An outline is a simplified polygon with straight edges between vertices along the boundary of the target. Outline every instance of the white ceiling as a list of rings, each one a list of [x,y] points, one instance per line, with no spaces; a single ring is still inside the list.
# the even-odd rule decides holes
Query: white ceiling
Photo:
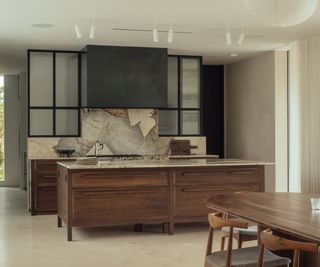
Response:
[[[213,64],[227,63],[251,56],[257,53],[282,47],[290,42],[319,31],[320,21],[320,4],[314,15],[301,25],[287,28],[277,28],[264,26],[248,14],[243,8],[240,0],[89,0],[0,0],[0,73],[10,73],[25,69],[26,53],[27,48],[42,49],[63,49],[80,50],[85,44],[115,45],[161,47],[168,47],[170,54],[191,54],[204,56],[204,63]],[[159,43],[153,43],[152,32],[127,32],[111,30],[116,27],[147,29],[151,29],[155,26],[160,30],[169,30],[171,23],[175,31],[191,31],[193,34],[175,34],[173,44],[167,43],[167,33],[159,33]],[[93,41],[88,38],[91,19],[95,19],[96,37]],[[77,39],[75,34],[74,27],[76,20],[80,20],[79,24],[84,34],[83,39]],[[230,28],[233,38],[233,47],[227,47],[225,38],[226,28]],[[35,23],[52,23],[54,27],[46,29],[41,29],[30,26]],[[242,46],[237,45],[237,40],[242,28],[247,36]],[[229,53],[237,53],[241,56],[235,58],[229,57]]]

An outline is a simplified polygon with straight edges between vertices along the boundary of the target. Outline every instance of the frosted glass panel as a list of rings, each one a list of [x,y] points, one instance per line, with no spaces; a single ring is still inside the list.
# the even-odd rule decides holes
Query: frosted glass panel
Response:
[[[168,107],[173,108],[178,107],[178,58],[176,57],[168,57]]]
[[[162,135],[177,135],[178,133],[178,113],[177,111],[165,110],[159,110],[159,134]]]
[[[31,51],[30,56],[30,106],[52,106],[53,104],[53,53],[42,53],[37,52],[33,53]]]
[[[57,53],[56,56],[56,106],[65,107],[78,107],[78,54],[70,53]]]
[[[52,135],[53,133],[53,111],[51,110],[41,110],[31,109],[30,112],[30,135]]]
[[[183,135],[196,135],[200,134],[200,112],[198,111],[182,111],[181,114],[181,131]]]
[[[182,58],[181,61],[181,98],[181,104],[182,108],[199,108],[200,104],[200,60],[192,58]]]
[[[78,135],[78,110],[68,110],[64,109],[60,110],[56,110],[56,135]]]

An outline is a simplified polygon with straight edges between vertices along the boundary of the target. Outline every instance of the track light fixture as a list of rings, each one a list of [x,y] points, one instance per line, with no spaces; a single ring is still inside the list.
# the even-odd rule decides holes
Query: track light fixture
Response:
[[[153,32],[153,42],[155,42],[155,43],[159,41],[159,39],[158,30],[154,28],[152,32]]]
[[[168,43],[172,43],[173,42],[174,32],[172,28],[170,28],[168,32]]]
[[[232,44],[232,39],[231,32],[228,30],[226,34],[226,38],[227,46],[231,46]]]
[[[76,24],[74,25],[76,26],[74,26],[77,38],[80,39],[83,37],[80,27]]]
[[[95,39],[95,26],[92,22],[92,24],[90,28],[89,38],[93,40]]]

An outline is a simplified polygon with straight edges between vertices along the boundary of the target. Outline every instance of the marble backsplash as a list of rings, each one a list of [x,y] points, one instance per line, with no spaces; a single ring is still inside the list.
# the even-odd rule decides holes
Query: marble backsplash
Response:
[[[197,146],[197,148],[192,150],[192,154],[206,154],[206,137],[158,137],[158,115],[157,110],[136,110],[116,109],[81,109],[81,137],[77,138],[28,138],[28,158],[56,158],[60,156],[55,152],[55,147],[66,148],[72,148],[76,150],[73,156],[85,156],[89,153],[93,153],[93,148],[97,140],[104,145],[104,150],[101,154],[128,154],[151,155],[164,155],[170,153],[170,141],[173,139],[189,139],[192,146]]]

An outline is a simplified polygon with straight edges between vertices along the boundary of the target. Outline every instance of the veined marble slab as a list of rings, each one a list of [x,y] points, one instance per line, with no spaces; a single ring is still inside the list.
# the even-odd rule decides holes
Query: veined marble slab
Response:
[[[138,112],[134,111],[135,122],[143,120],[146,117],[153,119],[156,123],[155,127],[151,128],[150,120],[143,125],[143,131],[149,131],[145,137],[140,126],[141,122],[131,126],[127,109],[81,109],[82,136],[78,138],[28,138],[28,157],[33,159],[50,158],[54,159],[61,157],[55,152],[55,148],[72,148],[76,150],[72,156],[77,157],[86,156],[91,149],[90,155],[94,151],[93,148],[97,140],[101,143],[105,145],[108,154],[128,154],[151,155],[165,155],[170,154],[170,141],[173,139],[189,139],[192,146],[198,146],[190,152],[193,154],[206,154],[206,138],[201,136],[197,137],[158,137],[158,115],[157,110],[153,110],[151,118],[151,110],[148,111],[148,116],[143,112]]]

